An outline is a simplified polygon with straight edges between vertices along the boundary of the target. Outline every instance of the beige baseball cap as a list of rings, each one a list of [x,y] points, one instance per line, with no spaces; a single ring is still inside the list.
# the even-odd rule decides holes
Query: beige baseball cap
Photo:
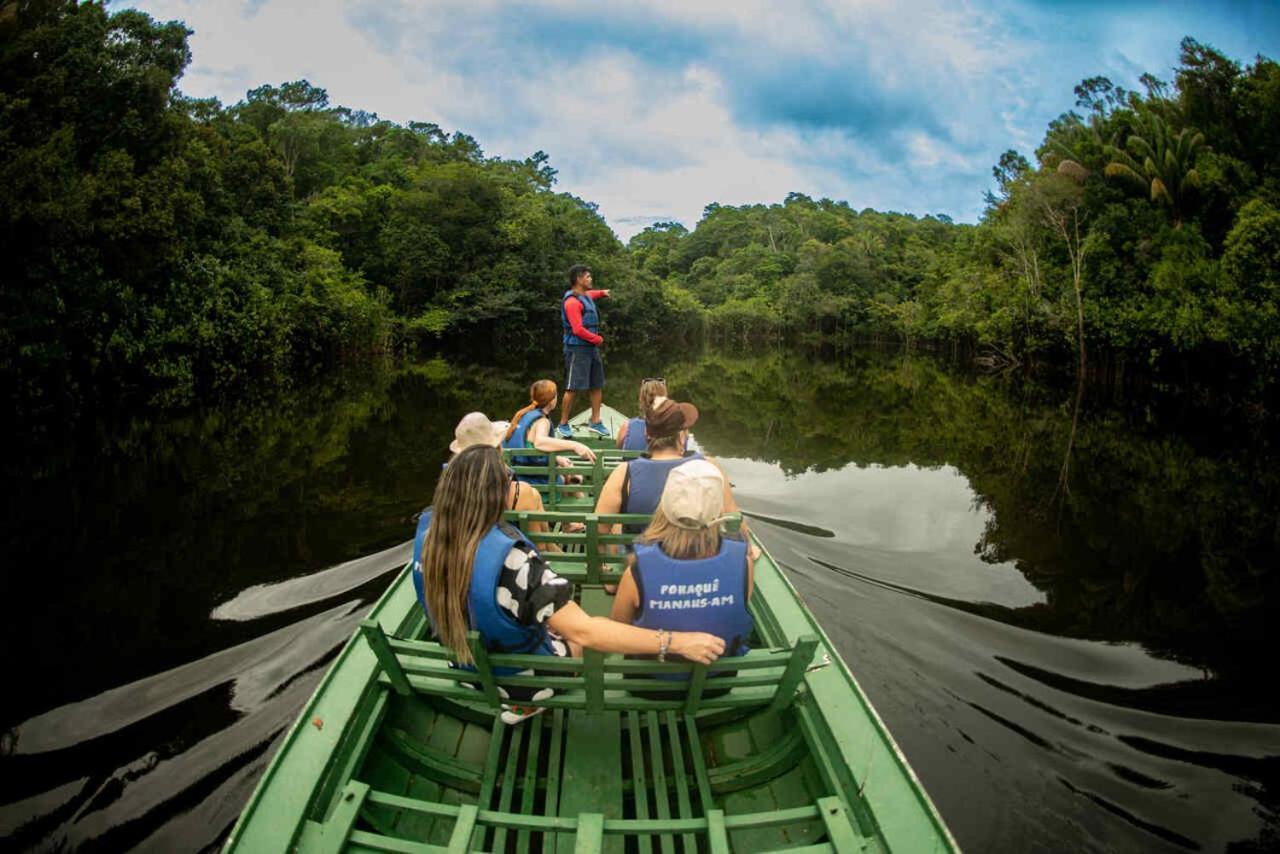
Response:
[[[448,448],[453,453],[458,453],[471,446],[480,444],[496,447],[500,445],[510,424],[506,421],[491,422],[483,412],[471,412],[464,416],[455,428],[455,438]]]
[[[724,503],[724,480],[720,471],[714,464],[702,459],[696,459],[681,464],[673,469],[668,476],[660,501],[660,509],[672,523],[678,527],[694,530],[717,525],[728,517],[723,515]]]

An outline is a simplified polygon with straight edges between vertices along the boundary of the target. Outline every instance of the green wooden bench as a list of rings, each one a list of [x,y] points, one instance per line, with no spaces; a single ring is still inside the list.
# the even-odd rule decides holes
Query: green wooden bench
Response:
[[[597,498],[609,474],[622,462],[638,457],[642,452],[597,447],[595,462],[575,461],[571,467],[561,467],[555,464],[556,453],[547,454],[547,463],[542,465],[512,465],[511,460],[517,456],[530,456],[542,453],[525,449],[504,449],[502,453],[512,471],[517,474],[544,477],[548,482],[540,484],[528,484],[540,491],[546,509],[594,507]],[[557,476],[582,475],[583,483],[557,483]]]
[[[455,668],[456,654],[437,642],[388,635],[377,621],[366,619],[359,629],[378,662],[380,689],[403,702],[426,702],[465,713],[492,728],[484,766],[466,771],[465,790],[476,793],[476,804],[446,803],[373,788],[356,779],[348,783],[324,821],[309,823],[310,841],[334,851],[517,851],[588,852],[633,850],[674,854],[677,850],[728,852],[734,839],[771,839],[787,828],[810,827],[829,841],[804,850],[857,851],[865,840],[855,832],[845,801],[830,790],[807,805],[742,813],[739,792],[785,773],[806,751],[795,731],[762,752],[740,760],[717,759],[709,770],[702,729],[745,716],[786,713],[804,692],[804,678],[820,640],[804,634],[790,647],[754,650],[707,666],[605,655],[588,649],[581,658],[490,654],[473,631],[467,636],[476,669]],[[551,532],[527,534],[539,547],[554,543],[569,551],[543,553],[557,573],[577,584],[583,596],[602,594],[600,585],[619,579],[633,535],[601,533],[602,526],[648,522],[648,515],[549,511],[539,513],[507,512],[506,519],[521,526],[530,521],[547,522]],[[500,721],[501,690],[515,687],[554,688],[552,697],[520,703],[548,710],[512,726]],[[435,829],[431,841],[406,839],[394,827],[425,823]],[[388,811],[420,820],[387,825]],[[569,522],[586,523],[582,532],[557,531]],[[516,668],[514,675],[497,675],[498,668]],[[462,771],[446,768],[456,781]],[[684,675],[682,682],[659,677]]]
[[[388,637],[377,622],[365,619],[360,628],[381,666],[381,677],[401,696],[422,693],[458,700],[484,702],[496,710],[502,702],[498,689],[515,687],[552,688],[557,692],[548,699],[521,703],[550,709],[561,708],[597,713],[607,711],[677,711],[691,716],[703,709],[728,708],[766,705],[775,710],[789,706],[818,645],[816,636],[804,635],[792,648],[753,650],[742,656],[722,658],[710,665],[623,658],[586,650],[582,659],[549,656],[489,654],[474,631],[468,635],[476,670],[451,667],[457,656],[450,649],[434,642]],[[495,675],[494,668],[538,669],[540,675]],[[675,693],[679,697],[640,696],[656,692]],[[683,674],[687,681],[674,681],[659,677]],[[707,687],[716,689],[714,696],[704,696]],[[713,674],[730,671],[734,674],[709,678]]]
[[[594,585],[617,582],[623,571],[626,558],[625,547],[635,539],[635,535],[623,533],[601,533],[600,527],[606,525],[647,524],[651,517],[646,514],[600,514],[577,512],[546,511],[542,512],[506,511],[504,518],[521,529],[542,552],[542,556],[552,564],[556,573],[579,585]],[[547,532],[530,531],[528,522],[545,522],[551,529]],[[569,523],[584,523],[584,531],[570,533],[565,530]],[[549,544],[556,544],[564,551],[555,552],[542,549]],[[727,526],[731,528],[737,523],[731,519]]]
[[[326,821],[307,823],[298,848],[311,851],[405,852],[409,854],[460,854],[476,850],[507,851],[508,835],[516,832],[515,851],[529,852],[531,833],[557,834],[541,845],[541,851],[582,854],[621,849],[622,837],[636,837],[639,851],[651,853],[655,840],[663,852],[674,851],[674,838],[680,837],[685,851],[701,850],[696,840],[705,838],[705,849],[714,854],[730,854],[729,832],[793,825],[799,822],[820,822],[826,831],[827,843],[788,849],[812,853],[869,851],[872,842],[858,833],[843,799],[835,796],[820,797],[812,804],[781,810],[734,815],[713,807],[700,817],[610,818],[596,811],[565,815],[521,813],[481,808],[473,804],[453,805],[416,799],[374,790],[363,782],[352,780],[346,785],[337,807]],[[449,839],[445,846],[421,843],[354,828],[357,820],[366,806],[381,806],[454,821]],[[485,846],[486,834],[492,841]]]
[[[508,850],[529,851],[530,834],[540,834],[543,851],[621,851],[623,837],[633,837],[640,851],[674,851],[673,841],[680,838],[684,851],[698,850],[699,838],[710,851],[728,851],[729,832],[820,821],[852,839],[844,802],[833,796],[801,808],[747,815],[725,815],[715,791],[733,791],[734,783],[709,776],[699,729],[699,713],[750,709],[780,711],[794,703],[819,641],[804,635],[790,648],[757,650],[709,665],[628,659],[587,650],[582,659],[488,654],[475,631],[467,635],[476,670],[452,668],[457,656],[438,643],[389,637],[375,620],[364,620],[360,629],[380,664],[379,682],[403,698],[426,695],[494,712],[494,726],[476,807],[431,802],[373,790],[353,780],[326,822],[311,830],[345,840],[357,850],[420,851]],[[363,806],[405,810],[455,821],[448,846],[429,847],[353,828]],[[524,703],[550,710],[511,727],[495,715],[501,703],[499,687],[554,687],[553,697]],[[493,670],[507,667],[550,674],[497,676]],[[624,791],[631,796],[635,818],[623,818]],[[676,673],[688,675],[684,683],[657,678]],[[638,696],[656,690],[673,696]],[[709,678],[721,671],[737,671],[734,675]],[[725,689],[708,698],[706,688]]]

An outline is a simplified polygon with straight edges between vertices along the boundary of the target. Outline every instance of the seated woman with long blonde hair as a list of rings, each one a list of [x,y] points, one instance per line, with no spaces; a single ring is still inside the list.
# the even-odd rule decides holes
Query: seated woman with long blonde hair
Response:
[[[476,445],[498,447],[508,431],[508,422],[501,421],[493,422],[482,412],[471,412],[464,416],[455,428],[455,437],[449,446],[450,454],[455,455],[469,447]],[[505,507],[510,510],[540,513],[545,509],[541,495],[536,488],[513,477],[509,483]],[[529,534],[548,533],[549,527],[545,522],[529,521],[524,526]],[[561,551],[561,546],[549,543],[546,550]]]
[[[582,648],[633,654],[675,654],[693,662],[712,663],[725,649],[722,639],[706,632],[643,629],[587,614],[573,600],[572,585],[551,570],[522,532],[502,520],[510,476],[496,448],[481,444],[465,448],[450,462],[437,484],[432,506],[423,512],[414,542],[413,579],[435,637],[454,651],[462,665],[474,664],[465,636],[474,628],[489,651],[554,655],[579,654]],[[512,704],[501,713],[504,721],[513,724],[541,709],[519,705],[518,700],[543,699],[545,695],[521,693],[511,689]]]
[[[746,539],[723,534],[725,483],[721,471],[711,462],[697,458],[671,470],[651,522],[638,539],[619,584],[611,615],[614,620],[642,627],[675,631],[697,630],[713,633],[724,642],[726,656],[744,655],[754,624],[747,607],[753,590],[752,560]]]

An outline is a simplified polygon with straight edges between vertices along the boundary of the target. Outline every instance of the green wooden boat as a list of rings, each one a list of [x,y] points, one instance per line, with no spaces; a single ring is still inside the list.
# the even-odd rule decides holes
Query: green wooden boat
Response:
[[[268,768],[225,845],[234,852],[562,852],[955,851],[957,846],[903,755],[849,671],[768,552],[761,550],[751,605],[757,629],[750,654],[705,667],[586,653],[582,660],[487,654],[472,634],[478,674],[449,668],[450,652],[430,640],[408,569],[401,572],[332,664]],[[585,533],[548,533],[533,539],[565,549],[543,554],[556,571],[574,581],[587,612],[607,616],[611,602],[601,585],[620,575],[622,535],[599,534],[595,523],[638,521],[643,516],[591,516],[595,494],[611,467],[627,455],[583,431],[577,418],[575,435],[602,451],[594,465],[574,466],[584,483],[546,486],[544,514],[508,514],[513,522],[587,522]],[[500,685],[554,686],[546,712],[509,727],[498,717]],[[494,678],[493,667],[536,664],[541,674]],[[690,674],[678,689],[656,677],[673,672]],[[606,407],[605,422],[615,431],[624,417]],[[731,670],[713,681],[717,690],[708,690],[708,674]]]

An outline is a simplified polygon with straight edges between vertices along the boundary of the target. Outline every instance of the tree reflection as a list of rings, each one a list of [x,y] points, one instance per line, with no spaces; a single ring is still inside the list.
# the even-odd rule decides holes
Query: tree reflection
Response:
[[[863,352],[833,361],[820,361],[804,353],[782,351],[740,356],[711,352],[665,369],[674,396],[694,401],[704,413],[696,429],[699,441],[715,454],[775,462],[788,474],[837,468],[849,464],[956,466],[992,515],[974,550],[987,562],[1011,562],[1046,595],[1047,603],[1006,615],[1010,621],[1057,634],[1105,640],[1137,640],[1161,654],[1226,672],[1245,673],[1262,653],[1265,630],[1280,601],[1276,571],[1280,561],[1280,468],[1272,438],[1273,424],[1241,420],[1227,425],[1217,411],[1181,411],[1169,418],[1160,399],[1087,405],[1081,392],[955,369],[927,356]]]

